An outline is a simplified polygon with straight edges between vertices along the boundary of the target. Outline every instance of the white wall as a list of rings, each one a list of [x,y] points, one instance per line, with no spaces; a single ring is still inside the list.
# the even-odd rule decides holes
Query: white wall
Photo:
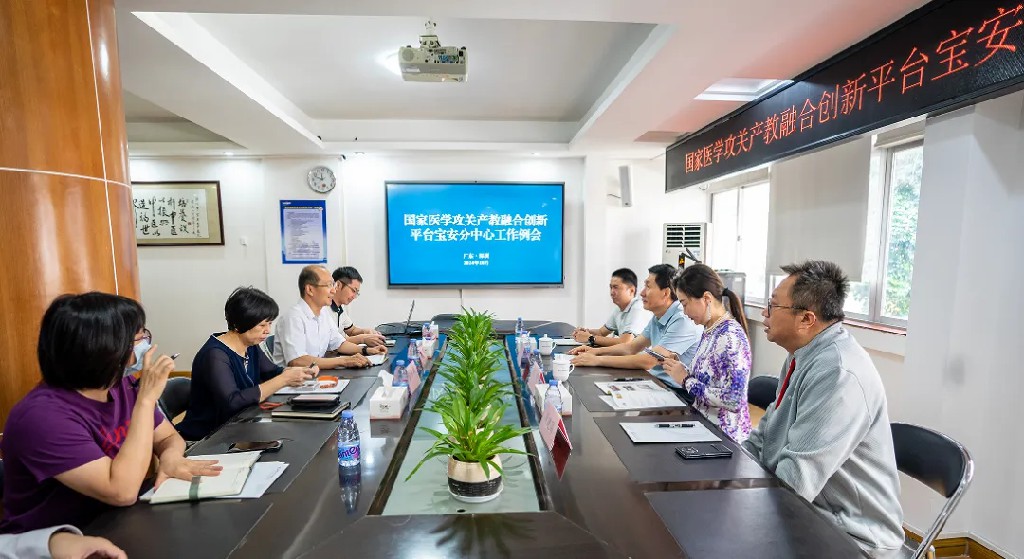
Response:
[[[138,256],[142,301],[147,313],[147,325],[154,334],[154,342],[167,354],[181,352],[175,364],[178,370],[190,370],[194,355],[212,332],[226,330],[223,311],[225,299],[235,287],[246,285],[267,289],[267,260],[264,233],[263,205],[265,198],[262,162],[249,159],[214,159],[130,160],[132,181],[220,181],[225,245],[179,247],[139,246]],[[240,244],[244,237],[247,247]]]
[[[365,278],[360,297],[349,308],[359,326],[405,319],[411,299],[416,298],[416,318],[458,312],[460,305],[489,310],[501,318],[530,317],[592,325],[603,323],[611,309],[606,285],[612,270],[627,265],[643,277],[648,266],[660,261],[662,225],[667,222],[705,221],[707,212],[706,194],[699,187],[665,194],[663,160],[621,161],[598,156],[554,159],[497,155],[445,154],[438,155],[354,157],[344,162],[332,158],[202,159],[132,159],[131,169],[133,180],[221,180],[226,245],[222,247],[147,247],[140,249],[143,301],[148,311],[150,327],[169,351],[181,351],[178,368],[188,370],[193,356],[209,334],[224,328],[222,305],[233,288],[247,284],[266,290],[285,309],[299,297],[296,282],[301,266],[281,264],[279,200],[286,199],[326,199],[328,211],[328,269],[344,264],[357,267]],[[555,288],[459,290],[453,289],[387,289],[383,184],[387,180],[557,181],[566,183],[565,244],[565,287]],[[317,165],[328,165],[338,172],[339,187],[325,197],[305,187],[306,171]],[[634,206],[627,208],[607,194],[619,192],[617,166],[631,164]]]
[[[1020,240],[1024,238],[1024,167],[1020,154],[1024,151],[1024,93],[1016,93],[927,121],[924,146],[924,168],[913,285],[913,302],[901,398],[894,402],[894,418],[931,426],[963,442],[976,459],[976,480],[948,526],[948,532],[969,531],[1006,552],[1024,558],[1024,533],[1019,529],[1024,515],[1024,483],[1020,476],[1022,436],[1019,399],[1022,393],[1020,354],[1020,317],[1024,311],[1024,293],[1017,286],[1024,273]],[[921,498],[908,503],[908,522],[921,528],[929,519],[927,508],[937,500]]]

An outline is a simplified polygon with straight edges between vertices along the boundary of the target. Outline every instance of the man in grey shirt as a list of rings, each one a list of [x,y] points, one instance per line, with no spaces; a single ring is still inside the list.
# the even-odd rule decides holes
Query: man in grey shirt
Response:
[[[870,357],[842,325],[844,302],[850,283],[837,265],[822,260],[782,267],[788,276],[775,290],[763,314],[767,338],[791,353],[784,366],[778,395],[744,445],[764,465],[846,533],[871,557],[898,557],[904,540],[900,491],[884,387]]]

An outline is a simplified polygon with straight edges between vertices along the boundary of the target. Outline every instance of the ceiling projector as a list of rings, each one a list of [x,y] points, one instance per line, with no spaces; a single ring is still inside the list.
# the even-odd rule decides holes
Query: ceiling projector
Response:
[[[433,82],[465,82],[467,77],[467,56],[465,47],[441,46],[437,36],[434,32],[436,24],[429,20],[426,24],[426,34],[420,36],[420,47],[405,46],[399,48],[398,59],[402,77],[406,81]]]

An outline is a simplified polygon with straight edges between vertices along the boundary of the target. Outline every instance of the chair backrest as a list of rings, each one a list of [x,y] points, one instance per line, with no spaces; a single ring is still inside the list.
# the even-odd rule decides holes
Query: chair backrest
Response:
[[[190,402],[191,379],[186,377],[176,377],[168,380],[164,390],[159,400],[160,406],[167,418],[171,420],[187,410]]]
[[[762,375],[750,378],[748,385],[748,402],[753,405],[766,410],[769,405],[775,400],[778,389],[779,378],[768,375]]]
[[[271,334],[260,345],[260,347],[268,358],[273,362],[274,356],[274,345],[275,335]]]
[[[974,464],[966,448],[958,442],[943,434],[921,426],[893,422],[891,426],[897,470],[921,482],[947,499],[946,503],[933,524],[923,536],[923,540],[914,556],[921,557],[941,531],[946,521],[956,507],[973,478]]]

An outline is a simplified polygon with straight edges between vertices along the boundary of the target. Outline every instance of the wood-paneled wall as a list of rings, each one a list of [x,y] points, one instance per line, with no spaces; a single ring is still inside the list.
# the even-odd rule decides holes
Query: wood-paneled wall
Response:
[[[41,380],[35,353],[40,320],[51,299],[63,293],[96,290],[139,298],[139,284],[118,53],[113,0],[33,0],[0,2],[0,238],[0,431],[12,406]]]

